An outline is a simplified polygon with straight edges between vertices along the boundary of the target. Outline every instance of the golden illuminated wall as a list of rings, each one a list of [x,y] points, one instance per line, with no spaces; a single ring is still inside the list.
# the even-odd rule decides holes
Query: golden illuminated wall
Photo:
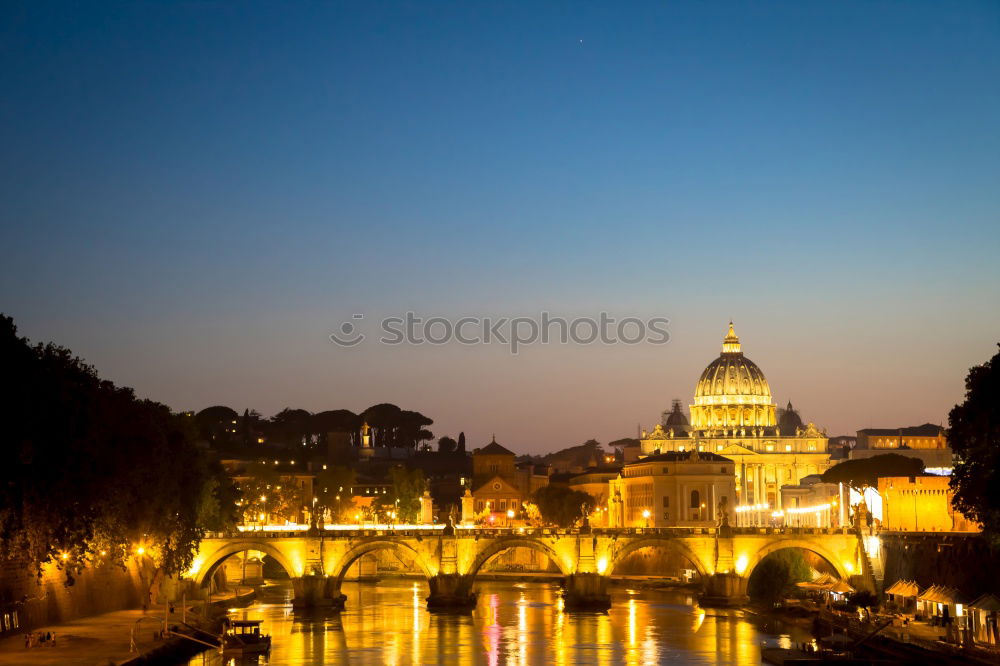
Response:
[[[898,531],[935,531],[952,532],[979,531],[978,527],[952,506],[952,493],[949,487],[949,478],[942,476],[920,476],[916,477],[888,477],[879,479],[878,489],[883,501],[883,529]]]

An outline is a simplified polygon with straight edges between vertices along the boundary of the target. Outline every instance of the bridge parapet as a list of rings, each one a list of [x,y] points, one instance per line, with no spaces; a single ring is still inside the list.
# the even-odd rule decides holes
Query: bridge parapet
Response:
[[[587,534],[601,536],[626,536],[659,535],[664,536],[717,535],[720,531],[714,527],[667,527],[585,528],[519,527],[457,527],[453,534],[458,537],[545,536],[578,536]],[[355,529],[317,530],[232,530],[224,532],[206,532],[205,539],[244,539],[253,538],[276,539],[302,538],[347,539],[396,536],[406,538],[446,536],[443,528],[409,529],[359,527]],[[755,535],[842,535],[851,533],[849,528],[759,526],[755,527],[730,527],[732,536]],[[971,537],[979,534],[942,532],[884,532],[880,534],[907,535],[921,535],[936,538],[948,536]]]

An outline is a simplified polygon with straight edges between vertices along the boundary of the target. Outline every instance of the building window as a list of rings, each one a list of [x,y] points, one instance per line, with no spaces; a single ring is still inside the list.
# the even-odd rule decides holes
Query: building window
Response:
[[[698,490],[692,490],[690,494],[690,508],[700,508],[700,495]]]
[[[669,497],[667,496],[663,496],[663,507],[665,508],[669,507]]]

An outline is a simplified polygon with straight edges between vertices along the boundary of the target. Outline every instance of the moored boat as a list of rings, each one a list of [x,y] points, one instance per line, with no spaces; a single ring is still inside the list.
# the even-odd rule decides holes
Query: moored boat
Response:
[[[269,652],[271,645],[271,637],[261,632],[260,627],[262,622],[258,620],[235,620],[230,622],[223,636],[223,649],[225,653],[234,654],[257,654]]]

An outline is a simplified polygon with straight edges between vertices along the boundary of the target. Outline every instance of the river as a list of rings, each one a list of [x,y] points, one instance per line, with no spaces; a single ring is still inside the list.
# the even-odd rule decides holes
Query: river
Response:
[[[263,619],[263,630],[274,638],[269,659],[261,658],[259,663],[274,665],[358,664],[550,664],[760,664],[760,644],[787,646],[790,641],[810,640],[806,631],[793,626],[783,633],[779,625],[770,626],[740,611],[700,609],[690,594],[681,591],[641,589],[624,585],[612,587],[612,609],[606,614],[563,613],[556,584],[541,583],[484,582],[479,585],[479,603],[471,615],[442,615],[429,613],[425,608],[426,583],[396,578],[378,583],[344,583],[343,592],[349,597],[343,613],[293,611],[289,602],[290,588],[278,586],[265,588],[257,602],[247,608],[230,610],[233,619]],[[258,661],[241,662],[208,652],[187,662],[192,666],[235,666]]]

